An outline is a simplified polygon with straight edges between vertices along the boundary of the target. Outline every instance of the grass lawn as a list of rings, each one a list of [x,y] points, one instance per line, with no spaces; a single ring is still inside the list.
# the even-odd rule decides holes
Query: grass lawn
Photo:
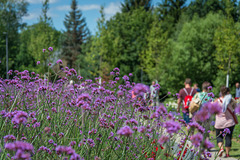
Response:
[[[231,157],[233,157],[239,159],[240,157],[240,137],[239,139],[240,131],[240,124],[239,124],[235,125],[235,126],[233,134],[232,147],[230,153]],[[209,135],[214,137],[214,140],[211,142],[214,142],[216,150],[217,148],[216,135],[215,130],[213,128],[213,126],[211,130],[213,130],[215,131],[213,131],[210,133],[211,134]],[[238,116],[238,120],[240,123],[240,116]]]
[[[240,143],[239,139],[233,138],[232,143],[232,147],[230,153],[231,157],[233,157],[237,159],[239,159],[240,157]],[[214,140],[210,140],[215,144],[215,149],[218,149],[216,138],[215,132],[211,132],[210,135],[210,137],[213,136]]]

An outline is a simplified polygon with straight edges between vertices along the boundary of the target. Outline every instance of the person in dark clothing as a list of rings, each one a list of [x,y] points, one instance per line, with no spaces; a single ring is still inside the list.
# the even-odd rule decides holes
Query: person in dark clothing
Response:
[[[181,113],[180,112],[180,108],[182,104],[182,110],[184,121],[188,124],[190,121],[189,115],[189,111],[186,107],[186,105],[184,101],[187,99],[184,99],[188,96],[189,97],[193,97],[197,92],[196,90],[191,87],[191,79],[189,78],[187,78],[184,83],[185,87],[179,91],[178,103],[177,112]],[[191,99],[190,100],[191,102]]]

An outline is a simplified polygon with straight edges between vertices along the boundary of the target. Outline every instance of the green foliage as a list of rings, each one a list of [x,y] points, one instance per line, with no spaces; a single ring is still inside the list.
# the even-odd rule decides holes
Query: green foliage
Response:
[[[4,32],[8,33],[8,41],[9,61],[9,69],[17,69],[18,67],[16,64],[16,55],[18,54],[19,50],[20,41],[19,40],[19,29],[20,29],[25,26],[25,24],[21,22],[23,15],[24,17],[27,13],[27,9],[28,3],[24,0],[19,1],[13,0],[1,0],[0,3],[0,54],[0,58],[1,62],[0,67],[0,77],[5,77],[6,73],[6,34],[2,34]]]
[[[124,12],[129,12],[133,10],[138,9],[142,7],[147,11],[152,10],[151,0],[126,0],[122,3],[121,4],[121,11]]]
[[[216,65],[214,59],[215,46],[213,42],[213,38],[214,36],[215,30],[222,21],[221,15],[217,14],[209,14],[206,18],[202,18],[196,17],[191,21],[184,24],[181,31],[178,36],[177,40],[175,42],[174,40],[170,41],[170,54],[165,62],[168,67],[166,71],[162,73],[160,83],[166,87],[168,91],[174,92],[176,93],[183,85],[184,80],[188,77],[192,79],[192,81],[200,84],[205,81],[209,81],[212,82],[216,77],[215,76]]]
[[[190,5],[188,7],[187,12],[190,17],[193,18],[193,17],[196,13],[199,17],[203,17],[207,16],[208,13],[217,13],[222,12],[226,15],[228,14],[226,11],[226,7],[227,9],[230,5],[232,9],[231,9],[230,13],[232,16],[235,22],[238,21],[239,17],[239,5],[237,1],[238,0],[221,0],[223,1],[217,0],[213,0],[209,1],[203,0],[194,0],[196,1],[191,1]]]
[[[169,53],[168,52],[168,45],[169,47],[168,40],[168,33],[163,31],[162,27],[162,23],[160,22],[159,21],[156,14],[154,14],[154,20],[152,23],[151,28],[148,35],[146,39],[147,41],[147,49],[143,51],[142,55],[141,53],[142,66],[148,75],[148,76],[151,80],[155,79],[159,81],[161,79],[161,75],[164,71],[166,66],[165,61],[168,57]]]
[[[59,38],[61,34],[61,33],[48,24],[47,24],[42,21],[38,23],[28,27],[21,32],[21,41],[22,43],[20,47],[20,51],[17,57],[19,68],[20,70],[24,70],[26,68],[30,70],[30,71],[34,71],[39,73],[43,73],[47,72],[47,64],[48,64],[51,58],[51,60],[54,58],[44,53],[43,54],[43,49],[48,49],[50,46],[54,48],[54,51],[57,51],[59,47]],[[42,62],[40,64],[41,67],[36,67],[36,62],[38,61]]]

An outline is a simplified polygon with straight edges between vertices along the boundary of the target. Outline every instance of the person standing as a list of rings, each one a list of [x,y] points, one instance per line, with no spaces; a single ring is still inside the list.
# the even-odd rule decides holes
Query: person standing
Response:
[[[196,82],[193,87],[197,92],[201,92],[202,91],[198,88],[198,84]]]
[[[178,106],[177,108],[177,112],[180,113],[180,108],[182,104],[182,110],[184,121],[188,124],[190,122],[189,113],[188,106],[189,108],[190,102],[192,98],[197,92],[194,88],[191,87],[191,80],[190,78],[186,78],[185,83],[184,82],[185,87],[179,91],[178,101],[177,102]]]
[[[240,97],[240,87],[238,81],[236,84],[236,92],[235,99],[239,99]]]
[[[155,81],[152,81],[152,85],[150,87],[150,97],[153,101],[153,105],[156,105],[156,100],[157,92],[155,88],[155,83],[156,85]]]
[[[230,157],[229,153],[231,148],[232,142],[232,137],[235,125],[238,123],[236,117],[234,113],[234,110],[236,105],[235,101],[229,93],[230,91],[228,87],[222,86],[221,89],[222,98],[221,96],[220,98],[215,100],[216,103],[217,101],[222,108],[222,112],[216,115],[216,119],[215,124],[217,141],[218,146],[220,150],[218,154],[219,156],[220,157],[221,157],[224,151],[223,146],[223,139],[225,136],[225,144],[226,154],[225,158]]]

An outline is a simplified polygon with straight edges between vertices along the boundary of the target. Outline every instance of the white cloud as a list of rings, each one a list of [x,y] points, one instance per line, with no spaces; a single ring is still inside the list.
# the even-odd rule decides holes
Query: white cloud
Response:
[[[33,20],[38,18],[40,14],[34,13],[29,13],[28,15],[23,17],[23,20]]]
[[[43,3],[44,0],[27,0],[27,2],[29,2],[31,4],[36,4]],[[49,2],[50,4],[55,3],[59,0],[49,0]]]
[[[78,9],[80,9],[82,11],[97,10],[101,9],[100,8],[100,5],[95,4],[92,4],[88,5],[78,5]],[[68,11],[72,8],[71,7],[70,5],[65,5],[61,6],[58,6],[57,9],[63,11]]]
[[[113,15],[117,13],[118,12],[120,12],[120,3],[117,3],[111,2],[109,5],[104,8],[104,13],[107,15]]]
[[[99,10],[100,9],[100,5],[94,4],[90,4],[92,5],[79,5],[78,8],[83,11],[94,10]]]

